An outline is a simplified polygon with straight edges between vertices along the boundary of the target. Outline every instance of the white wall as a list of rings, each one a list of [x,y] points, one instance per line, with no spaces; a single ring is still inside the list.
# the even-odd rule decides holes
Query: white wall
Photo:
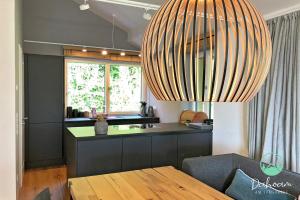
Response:
[[[191,104],[192,103],[178,102],[173,102],[157,101],[153,95],[151,93],[150,100],[148,103],[148,105],[154,106],[156,112],[156,116],[159,117],[160,117],[160,122],[162,123],[166,123],[179,122],[179,118],[182,111],[188,109],[192,109]]]
[[[213,112],[214,123],[213,136],[213,155],[232,153],[236,153],[241,155],[248,156],[248,146],[247,121],[248,111],[247,109],[248,105],[243,103],[214,103],[212,112]],[[183,102],[169,102],[157,101],[153,95],[148,92],[148,98],[147,102],[156,108],[156,114],[160,119],[162,123],[167,123],[178,122],[180,114],[184,109],[193,109],[193,103]]]
[[[247,104],[239,103],[214,103],[214,116],[213,151],[214,155],[230,153],[236,153],[241,155],[248,156],[248,146],[247,123]]]
[[[16,199],[16,140],[15,131],[16,127],[15,112],[15,57],[16,59],[15,50],[15,0],[0,0],[0,45],[0,92],[1,96],[0,101],[0,108],[1,112],[0,119],[0,168],[0,200],[12,200]]]
[[[148,98],[147,103],[155,108],[155,112],[157,117],[160,117],[160,122],[163,123],[168,123],[179,122],[179,118],[182,111],[188,109],[193,109],[194,103],[186,102],[172,102],[162,101],[158,101],[150,91],[148,88],[148,95],[147,93]]]
[[[16,102],[15,106],[16,120],[15,125],[16,123],[16,150],[17,184],[17,189],[21,189],[24,170],[24,159],[25,155],[24,146],[24,134],[25,126],[23,122],[24,114],[24,79],[23,81],[24,73],[23,58],[22,35],[22,0],[15,0],[15,57],[15,77],[16,85],[15,96]]]

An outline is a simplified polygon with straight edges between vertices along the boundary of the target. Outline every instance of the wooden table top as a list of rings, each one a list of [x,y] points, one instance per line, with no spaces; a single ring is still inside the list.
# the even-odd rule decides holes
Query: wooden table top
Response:
[[[69,184],[70,192],[74,200],[227,200],[225,199],[231,200],[231,198],[207,185],[172,167],[163,167],[157,168],[140,170],[102,175],[70,179]]]

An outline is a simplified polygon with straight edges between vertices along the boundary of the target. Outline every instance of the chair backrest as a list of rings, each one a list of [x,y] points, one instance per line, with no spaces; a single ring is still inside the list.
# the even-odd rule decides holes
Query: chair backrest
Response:
[[[186,173],[201,181],[222,192],[226,190],[230,184],[234,176],[233,165],[233,157],[231,153],[227,155],[207,156],[202,157],[190,158],[184,159],[182,167],[182,170]]]
[[[51,197],[50,193],[49,188],[47,188],[45,189],[36,196],[34,200],[51,200]]]

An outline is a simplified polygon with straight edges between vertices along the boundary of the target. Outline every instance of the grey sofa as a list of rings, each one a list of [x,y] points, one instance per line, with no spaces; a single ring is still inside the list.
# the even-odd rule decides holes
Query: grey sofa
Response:
[[[262,173],[259,162],[236,154],[225,154],[227,155],[210,156],[191,158],[185,159],[183,162],[182,170],[186,173],[199,180],[224,193],[226,189],[230,186],[236,171],[236,169],[241,169],[252,178],[257,179],[261,182],[265,183],[268,177]],[[287,186],[283,188],[276,188],[276,189],[287,192],[297,197],[300,195],[300,175],[289,171],[283,171],[278,175],[270,178],[269,184],[284,182],[283,183],[289,182],[291,186]]]

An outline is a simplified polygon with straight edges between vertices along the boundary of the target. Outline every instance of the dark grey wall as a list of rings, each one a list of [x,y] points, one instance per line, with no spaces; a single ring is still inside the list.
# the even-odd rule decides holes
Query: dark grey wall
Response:
[[[58,43],[77,44],[91,46],[112,47],[112,24],[104,19],[96,15],[89,11],[79,11],[79,5],[71,0],[24,0],[23,7],[23,36],[24,40],[29,40],[51,42]],[[24,48],[25,53],[33,53],[55,55],[62,55],[62,47],[50,45],[40,45],[25,43]],[[137,50],[138,48],[128,43],[128,36],[126,32],[116,27],[115,32],[115,46],[116,48]]]

